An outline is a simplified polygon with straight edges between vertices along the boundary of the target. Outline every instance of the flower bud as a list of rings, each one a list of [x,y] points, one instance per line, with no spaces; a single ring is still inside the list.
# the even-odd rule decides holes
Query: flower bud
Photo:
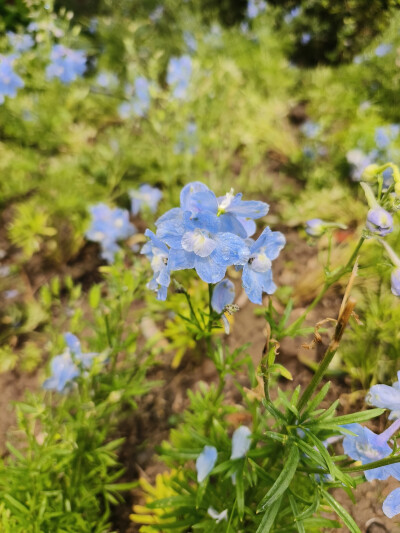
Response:
[[[367,216],[366,227],[372,232],[382,237],[387,235],[393,231],[393,219],[390,213],[384,209],[380,207],[375,207],[377,208],[370,209]]]
[[[307,234],[313,237],[318,237],[322,236],[325,232],[327,228],[326,227],[326,223],[322,220],[317,218],[306,221],[306,225],[305,230]]]
[[[379,170],[379,165],[375,164],[370,164],[363,170],[362,175],[362,180],[367,181],[372,181],[375,177]]]

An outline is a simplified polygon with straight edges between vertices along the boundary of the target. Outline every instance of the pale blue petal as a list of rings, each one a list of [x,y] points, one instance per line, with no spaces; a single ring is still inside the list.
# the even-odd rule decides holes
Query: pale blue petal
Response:
[[[233,233],[244,239],[248,236],[246,229],[239,219],[234,215],[230,213],[224,213],[219,216],[219,227],[218,232],[224,232]]]
[[[393,410],[400,410],[400,390],[396,388],[386,385],[382,384],[380,385],[374,385],[369,391],[366,398],[367,402],[377,407]]]
[[[250,448],[251,444],[251,432],[249,428],[245,426],[241,426],[236,429],[232,436],[232,446],[231,459],[236,459],[243,458],[247,453]]]
[[[192,194],[190,198],[190,202],[188,203],[189,209],[193,214],[206,211],[217,214],[218,208],[218,204],[217,199],[214,193],[210,190],[206,190]]]
[[[219,220],[216,214],[206,211],[202,212],[199,212],[193,215],[189,212],[185,212],[183,219],[184,226],[186,230],[204,229],[212,233],[217,233],[219,226]]]
[[[219,264],[227,266],[241,264],[245,264],[248,260],[250,255],[250,251],[245,241],[241,238],[231,233],[217,233],[214,238],[217,244],[216,248],[213,254],[214,260]]]
[[[68,332],[64,334],[64,338],[67,345],[69,349],[72,354],[82,354],[80,342],[76,336],[69,332]]]
[[[190,231],[185,233],[182,238],[182,247],[185,251],[190,252],[194,252],[197,256],[204,257],[208,257],[216,249],[217,243],[210,235],[207,231],[199,229],[195,229],[194,231]]]
[[[264,216],[268,213],[269,209],[269,205],[267,203],[258,201],[241,201],[242,194],[237,194],[232,201],[225,211],[232,213],[238,217],[242,217],[255,219],[260,218]]]
[[[263,290],[262,277],[262,273],[258,273],[254,271],[246,264],[243,269],[242,280],[243,287],[250,301],[256,304],[262,305],[262,294]]]
[[[266,227],[259,237],[253,245],[251,249],[251,254],[265,248],[265,252],[269,259],[273,260],[277,258],[280,252],[285,244],[286,240],[283,234],[279,232],[272,232],[270,228]]]
[[[168,264],[171,271],[182,270],[194,268],[195,260],[196,255],[192,252],[187,252],[181,249],[182,250],[171,249],[169,256]]]
[[[392,518],[400,513],[400,488],[397,488],[390,493],[384,501],[382,509],[384,513],[388,518]]]
[[[204,184],[200,182],[192,182],[184,186],[180,194],[180,205],[183,210],[187,211],[191,211],[190,206],[191,196],[196,193],[203,191],[209,191],[208,187]]]
[[[215,286],[213,292],[211,303],[213,309],[218,313],[222,313],[225,306],[233,303],[235,296],[235,291],[234,284],[228,279],[224,279]]]
[[[217,460],[218,453],[216,448],[213,446],[205,446],[202,452],[198,457],[196,461],[197,478],[198,484],[205,480],[210,473],[212,471]]]
[[[257,228],[256,224],[253,219],[241,218],[236,219],[239,221],[244,228],[246,232],[246,237],[251,237],[255,233]]]
[[[151,230],[147,229],[146,229],[144,234],[145,236],[151,238],[152,248],[157,248],[163,252],[167,255],[168,255],[169,251],[166,245],[162,242],[158,236],[154,234]],[[142,253],[146,253],[147,252],[143,252],[144,246],[142,249]]]
[[[206,258],[202,258],[196,255],[195,260],[195,268],[197,273],[201,279],[207,283],[217,283],[223,279],[225,275],[226,271],[226,266],[223,266],[216,263],[211,256]]]

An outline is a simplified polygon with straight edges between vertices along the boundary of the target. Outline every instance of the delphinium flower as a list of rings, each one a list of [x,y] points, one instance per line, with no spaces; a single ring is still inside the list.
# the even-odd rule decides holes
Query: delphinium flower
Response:
[[[119,113],[121,117],[125,119],[137,116],[141,117],[145,116],[149,109],[151,100],[150,93],[150,83],[145,77],[137,77],[133,86],[129,84],[126,85],[125,90],[126,95],[129,99],[129,101],[123,102],[119,107]]]
[[[391,386],[384,384],[379,384],[372,386],[367,395],[366,398],[367,403],[374,406],[387,409],[391,411],[388,419],[400,419],[400,370],[397,374],[398,380]]]
[[[192,33],[188,31],[184,31],[183,34],[183,39],[186,46],[190,54],[191,53],[195,53],[197,50],[197,43],[196,39]]]
[[[201,454],[197,458],[196,462],[197,478],[198,483],[202,483],[208,476],[213,469],[217,460],[218,454],[217,449],[213,446],[207,446],[206,444]]]
[[[325,233],[326,229],[326,224],[323,220],[318,218],[313,218],[315,219],[311,219],[306,222],[305,230],[307,234],[313,237],[317,237],[321,236]]]
[[[317,123],[310,120],[307,120],[307,121],[303,123],[301,127],[301,131],[307,138],[312,139],[316,138],[320,133],[321,131],[321,126]]]
[[[92,366],[93,358],[98,354],[92,353],[82,353],[80,342],[76,336],[71,333],[65,333],[64,337],[67,347],[63,354],[55,356],[51,362],[52,376],[43,383],[43,388],[50,390],[55,390],[61,393],[81,372],[81,368],[88,369]]]
[[[312,39],[312,35],[310,33],[306,32],[305,32],[301,34],[300,40],[301,44],[305,45],[309,43],[311,40]]]
[[[11,31],[6,32],[6,33],[9,44],[13,48],[15,52],[20,53],[28,50],[34,46],[34,41],[31,35],[27,34],[17,34]]]
[[[171,209],[156,221],[157,231],[155,237],[166,246],[163,253],[169,256],[164,258],[169,272],[194,268],[201,279],[207,283],[214,284],[222,281],[229,266],[234,266],[238,269],[243,268],[243,285],[251,301],[261,304],[261,295],[263,291],[271,294],[276,288],[272,281],[271,261],[276,258],[285,241],[283,235],[266,228],[256,243],[248,237],[255,232],[254,220],[263,216],[268,212],[268,205],[258,201],[243,201],[241,193],[234,195],[232,191],[219,198],[201,182],[193,182],[183,187],[180,197],[180,207]]]
[[[360,184],[363,189],[370,209],[369,210],[367,215],[366,226],[369,231],[377,236],[384,237],[393,231],[393,218],[391,214],[379,205],[369,184],[362,182]]]
[[[84,50],[73,50],[62,45],[58,44],[53,46],[50,57],[51,62],[46,69],[46,76],[49,81],[57,77],[63,83],[68,84],[74,81],[79,77],[82,76],[86,69],[86,56]]]
[[[400,513],[400,488],[397,488],[390,493],[386,498],[383,503],[382,509],[384,513],[387,517],[392,518]]]
[[[382,150],[386,149],[390,144],[390,143],[398,137],[400,132],[400,128],[398,124],[390,124],[389,126],[385,126],[379,127],[375,129],[375,142],[378,148]]]
[[[131,211],[133,215],[136,215],[145,208],[149,209],[153,213],[157,212],[158,205],[163,196],[162,192],[159,188],[150,186],[149,184],[142,184],[138,190],[130,190],[129,195],[131,199]]]
[[[160,300],[165,300],[167,296],[167,290],[170,283],[170,252],[166,245],[157,238],[154,233],[147,229],[144,234],[151,239],[142,247],[141,253],[145,255],[150,260],[154,276],[147,286],[149,289],[157,292],[157,298]]]
[[[255,18],[259,15],[266,10],[267,4],[264,0],[248,0],[247,11],[247,16],[250,20]]]
[[[241,426],[236,429],[232,436],[232,449],[230,459],[233,460],[244,458],[249,450],[251,445],[251,432],[249,428],[245,426]],[[236,481],[236,472],[232,476],[232,481],[235,485]]]
[[[184,131],[180,132],[177,138],[177,140],[174,146],[174,154],[182,154],[186,153],[194,155],[197,151],[198,148],[197,143],[197,124],[193,121],[189,121]]]
[[[117,87],[118,87],[119,81],[118,76],[115,74],[111,72],[105,71],[103,71],[98,74],[96,81],[97,85],[105,89],[113,89]]]
[[[0,104],[3,103],[6,96],[11,98],[15,97],[17,93],[17,89],[22,88],[24,84],[23,80],[14,72],[13,68],[14,56],[0,56]]]
[[[192,72],[192,61],[190,55],[183,55],[180,57],[171,57],[168,65],[167,76],[166,80],[168,84],[172,89],[172,96],[177,99],[184,99],[186,98],[190,81]]]
[[[363,464],[368,464],[385,458],[392,454],[393,450],[388,444],[388,440],[400,429],[400,418],[387,429],[379,435],[364,427],[359,424],[351,424],[342,426],[356,435],[345,435],[343,441],[343,446],[345,453],[355,461],[359,461]],[[375,479],[384,480],[391,476],[400,479],[400,463],[395,463],[364,471],[365,477],[369,482]]]
[[[393,48],[391,44],[382,43],[375,48],[374,54],[378,57],[382,57],[388,54],[392,49]]]
[[[225,279],[215,285],[213,292],[211,303],[213,310],[219,314],[223,313],[225,307],[228,305],[233,303],[235,296],[235,291],[234,284],[229,279]]]
[[[396,253],[386,241],[380,239],[380,243],[384,246],[391,260],[394,267],[395,267],[391,274],[391,289],[392,293],[396,296],[400,296],[400,259]]]
[[[136,228],[129,220],[129,212],[123,209],[117,208],[112,209],[105,204],[101,203],[90,208],[92,219],[91,225],[85,234],[87,239],[99,243],[101,247],[101,257],[110,263],[114,261],[115,254],[120,250],[117,241],[126,239],[136,232]]]
[[[285,23],[289,24],[290,23],[301,14],[301,5],[290,10],[284,17],[284,19]]]

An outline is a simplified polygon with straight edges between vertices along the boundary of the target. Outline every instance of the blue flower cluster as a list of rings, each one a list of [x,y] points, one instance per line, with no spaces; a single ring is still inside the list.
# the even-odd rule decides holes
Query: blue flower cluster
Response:
[[[137,77],[133,86],[128,84],[125,88],[125,94],[130,99],[119,106],[119,113],[121,118],[125,119],[137,116],[141,117],[145,116],[149,109],[151,100],[150,93],[150,85],[148,80],[144,77]]]
[[[53,46],[50,56],[51,62],[46,69],[46,76],[49,81],[57,77],[63,84],[68,84],[75,80],[79,77],[82,76],[86,69],[86,56],[83,50],[73,50],[62,45],[58,44]]]
[[[129,193],[131,200],[131,211],[133,215],[136,215],[145,208],[149,209],[153,213],[157,212],[158,205],[163,196],[162,191],[156,187],[153,187],[147,184],[142,184],[138,190],[130,190]]]
[[[4,102],[6,96],[11,98],[15,97],[17,93],[17,89],[22,88],[24,84],[23,80],[14,72],[13,67],[13,62],[16,57],[10,56],[0,56],[0,105]]]
[[[82,369],[89,369],[93,362],[93,358],[99,354],[93,353],[82,353],[80,342],[76,336],[71,333],[65,333],[64,337],[67,347],[63,354],[54,357],[51,362],[52,376],[43,383],[43,388],[60,392],[64,391],[68,385],[70,385],[73,380],[80,375]]]
[[[259,15],[266,10],[267,4],[264,0],[248,0],[247,11],[247,16],[250,20],[255,18]]]
[[[92,220],[91,224],[85,235],[87,239],[99,243],[101,247],[101,257],[111,264],[114,260],[115,254],[120,250],[120,246],[116,243],[129,237],[137,231],[135,227],[129,220],[129,211],[119,208],[112,209],[105,204],[101,203],[94,206],[90,209]]]
[[[167,76],[166,80],[168,84],[172,89],[172,96],[177,99],[184,99],[186,98],[192,72],[192,58],[188,55],[183,55],[180,57],[171,57],[168,65]]]
[[[6,33],[9,44],[17,53],[21,53],[28,50],[34,46],[34,41],[31,35],[27,34],[17,34],[11,31],[6,32]]]
[[[265,216],[269,208],[267,203],[256,201],[242,201],[242,194],[233,194],[233,190],[222,197],[217,197],[207,186],[200,182],[193,182],[183,187],[180,197],[180,207],[171,209],[156,221],[157,230],[155,235],[151,230],[146,230],[145,235],[150,238],[141,251],[150,259],[154,275],[148,287],[156,291],[158,299],[165,301],[170,280],[170,273],[174,271],[194,268],[201,279],[207,283],[216,284],[223,279],[229,266],[233,266],[242,271],[243,286],[250,300],[261,305],[263,292],[271,294],[275,291],[276,287],[272,279],[272,261],[277,258],[285,243],[285,237],[279,232],[273,232],[267,226],[256,241],[250,238],[256,231],[255,219]]]

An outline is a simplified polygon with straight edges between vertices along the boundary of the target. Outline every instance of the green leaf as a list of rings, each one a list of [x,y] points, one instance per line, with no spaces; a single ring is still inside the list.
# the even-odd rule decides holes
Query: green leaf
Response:
[[[296,517],[297,520],[301,520],[303,521],[307,519],[312,517],[312,516],[318,509],[320,504],[320,500],[318,491],[316,491],[314,497],[314,499],[311,505],[311,506],[308,507]]]
[[[293,443],[291,443],[283,469],[273,485],[258,505],[258,512],[262,511],[275,502],[282,496],[289,486],[296,472],[299,461],[299,452],[297,446]]]
[[[93,285],[89,292],[89,301],[90,307],[95,310],[98,306],[100,302],[101,296],[101,289],[100,285]]]
[[[306,418],[309,413],[313,412],[316,407],[322,402],[329,390],[331,383],[332,382],[327,382],[316,395],[309,403],[304,413],[304,418]]]
[[[244,478],[243,474],[244,466],[244,461],[243,459],[237,470],[236,477],[236,493],[238,512],[240,520],[242,520],[244,515]]]
[[[341,528],[341,524],[337,521],[324,518],[320,517],[317,517],[313,518],[306,519],[303,525],[307,526],[307,531],[309,526],[310,530],[312,528],[317,528],[321,531],[324,531],[326,527],[327,528]]]
[[[302,521],[298,520],[298,510],[296,502],[296,500],[293,495],[290,494],[289,497],[290,506],[291,506],[295,522],[295,524],[299,533],[306,533]]]
[[[339,504],[334,497],[325,490],[321,489],[322,494],[324,498],[328,504],[335,512],[349,530],[352,533],[362,533],[353,519],[345,509]]]
[[[282,497],[281,497],[276,501],[267,509],[257,530],[256,533],[269,533],[275,521],[275,519],[281,505]]]
[[[268,372],[274,373],[276,372],[284,377],[289,380],[293,380],[292,374],[282,365],[275,363],[268,368]]]
[[[343,425],[353,423],[358,423],[366,421],[379,416],[385,412],[385,409],[376,408],[365,411],[352,414],[345,415],[339,416],[332,420],[338,425]]]

